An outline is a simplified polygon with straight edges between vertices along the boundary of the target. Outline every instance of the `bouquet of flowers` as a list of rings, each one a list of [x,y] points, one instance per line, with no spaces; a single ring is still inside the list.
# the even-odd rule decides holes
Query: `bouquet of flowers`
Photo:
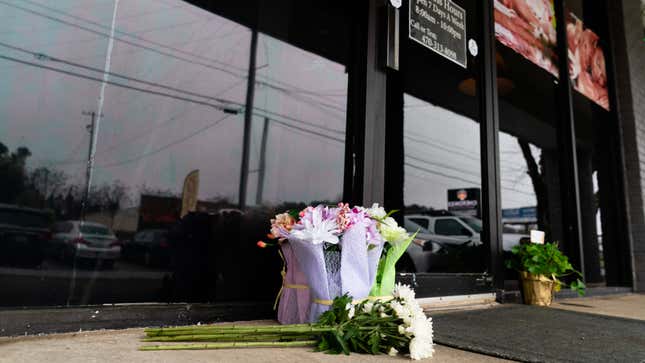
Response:
[[[318,351],[348,354],[352,352],[376,354],[409,354],[409,357],[416,360],[431,357],[433,353],[433,331],[431,318],[427,318],[415,299],[414,291],[407,285],[396,285],[390,300],[368,299],[354,303],[351,296],[346,294],[335,298],[328,311],[322,313],[315,324],[251,326],[221,325],[169,328],[146,329],[146,342],[200,342],[196,344],[150,345],[141,347],[141,350],[221,349],[240,347],[279,347],[314,346]]]
[[[301,323],[306,321],[313,322],[330,306],[333,298],[346,294],[362,299],[368,296],[384,297],[393,290],[395,281],[395,264],[405,251],[412,239],[403,228],[399,227],[394,219],[383,208],[375,203],[372,208],[356,207],[350,208],[348,204],[340,203],[336,206],[310,206],[301,211],[291,211],[277,215],[271,221],[271,232],[268,237],[279,241],[287,267],[283,272],[283,285],[278,296],[280,303],[278,311],[278,320],[282,323]],[[290,281],[304,276],[307,280],[307,285]],[[303,312],[309,310],[308,318],[303,318]],[[259,247],[268,245],[260,240]],[[308,288],[309,292],[305,292],[303,288]]]
[[[280,238],[287,238],[294,251],[297,261],[307,277],[311,298],[309,322],[315,321],[324,311],[328,310],[334,298],[346,294],[362,299],[368,296],[371,287],[375,279],[378,261],[383,247],[383,240],[377,229],[377,221],[369,217],[367,209],[360,207],[351,208],[346,204],[340,203],[335,207],[320,205],[315,207],[309,206],[298,213],[298,218],[289,231],[280,230]]]

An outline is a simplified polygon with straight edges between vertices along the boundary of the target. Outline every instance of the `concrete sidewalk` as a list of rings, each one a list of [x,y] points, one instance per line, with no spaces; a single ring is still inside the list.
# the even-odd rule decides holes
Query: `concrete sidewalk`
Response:
[[[355,354],[348,356],[327,354],[314,352],[309,348],[267,349],[245,349],[190,351],[173,351],[143,352],[136,349],[143,344],[138,341],[143,335],[143,329],[127,329],[50,335],[37,337],[0,338],[0,362],[25,363],[45,362],[52,363],[135,362],[139,363],[190,362],[194,363],[203,362],[278,362],[282,363],[321,362],[329,363],[352,362],[404,362],[410,360],[403,357],[376,356]],[[500,359],[436,345],[434,358],[424,361],[445,363],[508,362]]]
[[[127,329],[125,330],[114,330],[8,338],[0,338],[0,362],[44,362],[51,363],[134,362],[146,363],[169,362],[278,362],[282,363],[295,362],[381,362],[408,361],[403,357],[375,356],[354,354],[350,356],[336,356],[313,352],[308,348],[272,349],[243,349],[227,350],[143,352],[136,350],[141,344],[139,340],[143,335],[143,329]],[[566,299],[555,301],[551,308],[636,319],[645,320],[645,294],[625,294],[619,295]],[[504,362],[504,360],[439,345],[435,345],[435,356],[427,362],[465,362]],[[261,324],[268,322],[260,321],[252,323]]]
[[[563,299],[554,301],[551,307],[555,308],[587,313],[611,316],[641,320],[645,320],[645,294],[625,294],[621,295],[614,295],[591,297]]]

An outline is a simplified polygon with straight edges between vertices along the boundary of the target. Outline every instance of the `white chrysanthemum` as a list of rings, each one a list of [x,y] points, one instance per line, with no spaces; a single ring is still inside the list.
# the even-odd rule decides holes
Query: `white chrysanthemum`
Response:
[[[353,304],[349,303],[346,306],[346,310],[348,310],[348,315],[349,319],[352,319],[354,317],[355,313],[355,306]]]
[[[433,337],[432,322],[430,318],[426,319],[419,317],[413,320],[411,328],[413,337],[410,343],[410,354],[411,358],[417,360],[431,357],[434,351],[433,344]]]
[[[394,298],[398,298],[403,300],[407,306],[408,303],[411,305],[416,303],[414,290],[408,285],[397,283],[393,291]]]
[[[417,338],[430,339],[428,340],[432,341],[433,330],[432,329],[432,322],[423,316],[415,316],[409,328],[410,332]]]
[[[400,335],[412,338],[409,346],[411,358],[416,360],[431,357],[433,352],[433,334],[432,319],[426,316],[423,310],[416,300],[414,291],[408,285],[397,284],[393,292],[394,300],[389,303],[397,317],[403,320],[403,324],[398,327],[398,331]]]
[[[393,309],[394,310],[397,317],[403,320],[405,325],[408,326],[411,324],[412,316],[412,311],[411,311],[409,306],[408,305],[404,305],[399,302],[395,300],[393,300],[390,304],[390,305]]]
[[[394,300],[390,302],[390,306],[395,312],[396,316],[400,318],[406,314],[407,310],[402,304],[395,300]]]
[[[371,208],[367,209],[367,212],[370,217],[378,219],[382,219],[386,217],[387,214],[383,207],[380,207],[378,203],[374,203]]]
[[[406,326],[402,325],[399,325],[398,327],[398,331],[400,335],[406,335]]]
[[[366,313],[371,313],[374,305],[373,302],[369,301],[367,303],[366,301],[364,305],[363,306],[363,311]]]
[[[399,226],[394,218],[390,217],[386,217],[379,225],[379,231],[382,235],[383,239],[390,243],[399,243],[409,238],[407,231],[403,228]]]
[[[388,352],[388,355],[392,356],[396,356],[398,354],[398,350],[397,350],[393,347],[392,346]]]
[[[428,341],[415,336],[411,341],[409,345],[410,351],[410,357],[415,360],[419,360],[432,357],[434,350],[432,340]]]
[[[411,325],[405,329],[406,336],[411,336],[413,337],[410,343],[410,354],[411,358],[416,360],[431,357],[433,353],[433,331],[431,318],[424,318],[426,317],[418,314],[413,319]]]

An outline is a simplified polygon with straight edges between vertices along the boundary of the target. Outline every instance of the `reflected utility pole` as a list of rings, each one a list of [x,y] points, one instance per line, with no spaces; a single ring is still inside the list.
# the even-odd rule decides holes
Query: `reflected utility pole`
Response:
[[[263,188],[265,175],[266,165],[266,151],[268,134],[270,118],[266,117],[265,116],[264,120],[262,136],[261,143],[260,155],[258,176],[256,198],[256,205],[261,205],[263,197]]]
[[[89,196],[91,185],[91,175],[93,167],[94,156],[93,153],[93,149],[95,142],[96,135],[95,131],[96,121],[96,112],[92,111],[84,111],[81,113],[85,116],[90,116],[91,120],[90,124],[86,126],[86,128],[90,135],[89,140],[88,151],[88,155],[86,169],[86,175],[85,186],[82,199],[81,206],[81,214],[80,219],[83,220],[85,219],[85,214],[87,203]]]
[[[249,170],[250,141],[253,112],[253,108],[255,84],[257,49],[258,36],[257,27],[253,27],[252,31],[249,62],[247,88],[244,121],[244,126],[243,143],[241,169],[240,174],[239,197],[238,207],[242,210],[246,207],[246,202],[247,186]]]

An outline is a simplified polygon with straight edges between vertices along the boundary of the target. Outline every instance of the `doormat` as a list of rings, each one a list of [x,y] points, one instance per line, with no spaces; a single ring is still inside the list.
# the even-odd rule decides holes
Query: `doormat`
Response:
[[[443,345],[513,360],[529,362],[645,362],[645,321],[628,319],[568,311],[551,308],[517,305],[503,305],[499,307],[481,310],[433,314],[435,342]]]

